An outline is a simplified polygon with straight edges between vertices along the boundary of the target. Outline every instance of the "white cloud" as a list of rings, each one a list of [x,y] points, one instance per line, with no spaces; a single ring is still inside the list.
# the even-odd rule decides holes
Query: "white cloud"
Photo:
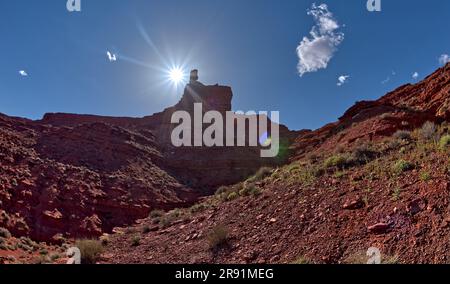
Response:
[[[337,86],[341,86],[345,84],[346,82],[347,84],[347,82],[350,77],[349,75],[342,75],[338,77],[338,81]]]
[[[386,84],[391,81],[391,76],[393,77],[396,76],[396,72],[394,69],[392,72],[391,70],[391,75],[387,77],[385,80],[381,81],[381,84],[384,84],[382,85]]]
[[[113,62],[117,61],[117,57],[116,54],[114,54],[109,51],[107,51],[108,60],[111,62]]]
[[[447,54],[442,54],[439,58],[439,63],[440,65],[444,65],[448,63],[449,61],[450,63],[450,56]]]
[[[338,47],[344,39],[344,33],[337,31],[340,27],[337,21],[329,10],[327,4],[316,5],[315,2],[307,13],[314,18],[315,24],[310,32],[310,37],[304,37],[297,48],[297,53],[299,60],[298,66],[297,66],[300,76],[302,76],[306,73],[318,71],[320,69],[325,69],[332,58]]]
[[[24,77],[28,76],[28,74],[25,70],[21,70],[20,69],[19,74]]]
[[[416,80],[419,78],[419,73],[418,72],[414,72],[412,75],[412,77],[415,81]]]

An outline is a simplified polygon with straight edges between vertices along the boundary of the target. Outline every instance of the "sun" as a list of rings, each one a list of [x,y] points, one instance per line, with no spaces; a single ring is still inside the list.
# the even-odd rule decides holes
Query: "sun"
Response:
[[[169,70],[169,78],[172,83],[176,85],[180,84],[183,80],[185,76],[185,75],[183,71],[180,67],[175,67]]]

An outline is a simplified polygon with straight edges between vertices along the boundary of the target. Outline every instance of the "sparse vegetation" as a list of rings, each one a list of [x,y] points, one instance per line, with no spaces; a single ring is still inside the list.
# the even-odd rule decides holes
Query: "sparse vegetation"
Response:
[[[340,170],[344,169],[347,164],[347,157],[341,154],[340,154],[327,158],[324,163],[325,168],[331,169],[329,168],[335,168]]]
[[[408,141],[412,140],[412,136],[410,131],[403,130],[399,130],[392,136],[396,139],[399,140],[403,140]]]
[[[399,160],[393,165],[392,170],[395,175],[399,175],[402,173],[412,169],[413,168],[413,164],[405,160],[401,159],[402,160]]]
[[[392,198],[394,201],[398,201],[400,199],[401,189],[397,187],[393,190],[392,197]]]
[[[207,209],[209,207],[205,204],[203,203],[199,203],[194,205],[188,210],[193,214],[196,213],[201,212]]]
[[[226,201],[231,201],[237,199],[239,197],[237,193],[236,192],[233,192],[229,193],[226,199],[228,200]]]
[[[147,234],[151,231],[149,226],[147,225],[145,225],[142,230],[143,235],[144,234]]]
[[[141,238],[138,236],[134,236],[132,239],[132,243],[131,245],[135,247],[140,245]]]
[[[154,210],[150,212],[149,217],[153,219],[159,218],[164,215],[164,211],[160,210]]]
[[[437,130],[436,125],[432,122],[426,122],[418,131],[418,135],[420,140],[423,141],[428,141],[437,142],[438,138]]]
[[[314,263],[310,260],[302,256],[299,257],[295,260],[291,263],[293,264],[298,265],[307,265],[312,264]]]
[[[250,177],[247,181],[252,183],[260,181],[269,176],[272,174],[272,169],[267,167],[262,167],[264,168],[260,168],[254,176]]]
[[[83,240],[78,240],[75,245],[76,247],[80,249],[81,255],[81,260],[82,264],[95,264],[98,260],[100,256],[103,251],[103,247],[100,241],[94,240],[85,239]]]
[[[10,232],[5,228],[0,228],[0,237],[6,238],[10,238],[11,236]]]
[[[447,149],[448,146],[450,146],[450,135],[446,134],[447,135],[442,136],[439,142],[439,146],[441,150],[443,150]]]
[[[243,187],[239,192],[239,195],[242,196],[257,196],[261,194],[261,192],[259,188],[257,187],[252,183],[245,183]]]
[[[225,226],[221,225],[218,225],[213,228],[207,236],[207,238],[209,245],[210,249],[216,249],[223,245],[227,243],[228,239],[228,230]]]
[[[431,179],[431,175],[430,173],[426,171],[422,171],[420,174],[420,180],[424,182],[430,181]]]

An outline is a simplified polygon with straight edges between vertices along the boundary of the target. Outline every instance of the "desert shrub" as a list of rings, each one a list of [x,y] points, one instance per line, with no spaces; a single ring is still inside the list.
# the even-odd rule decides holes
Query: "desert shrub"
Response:
[[[0,228],[0,237],[6,238],[10,238],[11,236],[10,232],[5,228]]]
[[[231,201],[237,199],[239,197],[237,193],[236,192],[232,192],[228,194],[226,199],[228,200],[226,201]]]
[[[165,228],[169,227],[172,223],[174,220],[175,219],[171,216],[169,215],[166,215],[162,216],[159,220],[159,227],[164,229]]]
[[[392,198],[395,202],[396,201],[400,199],[401,189],[397,187],[393,190],[392,194]]]
[[[43,249],[39,251],[39,254],[42,255],[48,255],[48,250],[44,249]]]
[[[31,261],[32,264],[51,264],[51,259],[46,255],[40,255],[38,256],[33,258]]]
[[[203,203],[198,203],[200,204],[196,204],[192,206],[189,210],[191,213],[196,213],[201,212],[207,209],[208,207],[207,205]]]
[[[85,240],[80,240],[76,241],[75,246],[80,250],[81,254],[81,260],[82,264],[95,264],[98,260],[100,256],[103,251],[103,247],[100,241],[95,240],[83,239]]]
[[[0,245],[4,244],[5,243],[5,239],[2,237],[0,237]]]
[[[347,163],[347,157],[343,156],[345,155],[335,155],[326,159],[324,163],[325,168],[331,168],[336,167],[334,168],[342,169],[346,167]]]
[[[164,211],[160,210],[154,210],[150,212],[149,217],[153,219],[158,218],[159,218],[164,215]]]
[[[392,118],[392,116],[393,118],[392,113],[384,113],[380,115],[380,117],[382,120],[386,120]]]
[[[365,164],[374,159],[375,158],[377,153],[370,148],[368,144],[362,144],[364,145],[360,145],[353,150],[351,157],[351,162],[361,165]]]
[[[393,137],[398,140],[405,140],[409,141],[412,140],[411,132],[409,131],[403,130],[399,130],[395,133],[394,133]]]
[[[151,230],[149,226],[147,225],[145,225],[142,229],[142,233],[144,234],[148,234]]]
[[[228,187],[226,186],[220,186],[215,193],[216,195],[220,195],[228,191]]]
[[[436,142],[437,140],[437,130],[436,125],[432,122],[427,121],[418,131],[419,138],[420,140],[425,141],[431,141]]]
[[[450,135],[447,134],[447,135],[442,136],[439,142],[439,147],[443,150],[445,150],[449,145],[450,147]]]
[[[426,182],[430,180],[431,180],[431,174],[428,172],[424,171],[420,173],[420,180],[424,182]]]
[[[59,254],[53,254],[51,255],[50,256],[50,260],[53,262],[57,260],[61,257]]]
[[[272,174],[272,169],[267,167],[263,167],[258,170],[256,174],[248,179],[249,182],[256,182],[260,181],[269,176]]]
[[[402,160],[398,160],[393,166],[392,169],[395,174],[400,174],[407,171],[412,169],[413,168],[413,164],[405,160],[401,159]]]
[[[251,196],[249,195],[257,196],[261,194],[260,188],[256,187],[253,183],[247,184],[247,182],[239,192],[239,195],[242,196]]]
[[[215,249],[227,243],[228,237],[228,230],[225,226],[221,225],[218,225],[213,228],[212,229],[207,236],[207,238],[209,245],[210,249]]]
[[[401,144],[400,144],[399,140],[395,139],[391,139],[391,140],[387,142],[387,150],[395,150],[399,148]]]
[[[140,245],[140,242],[141,240],[139,236],[135,236],[132,238],[132,242],[131,245],[135,247]]]
[[[299,257],[292,262],[292,264],[301,265],[305,265],[312,264],[314,263],[310,260],[302,256]]]

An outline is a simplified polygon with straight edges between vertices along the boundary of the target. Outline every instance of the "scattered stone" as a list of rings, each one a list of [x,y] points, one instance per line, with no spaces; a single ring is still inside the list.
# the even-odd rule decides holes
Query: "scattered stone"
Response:
[[[361,198],[358,197],[357,199],[347,202],[343,205],[343,209],[348,210],[356,210],[364,207],[364,203]]]
[[[372,233],[379,234],[381,234],[386,233],[386,232],[389,228],[390,227],[389,224],[385,223],[378,223],[374,225],[368,227],[368,231]]]

